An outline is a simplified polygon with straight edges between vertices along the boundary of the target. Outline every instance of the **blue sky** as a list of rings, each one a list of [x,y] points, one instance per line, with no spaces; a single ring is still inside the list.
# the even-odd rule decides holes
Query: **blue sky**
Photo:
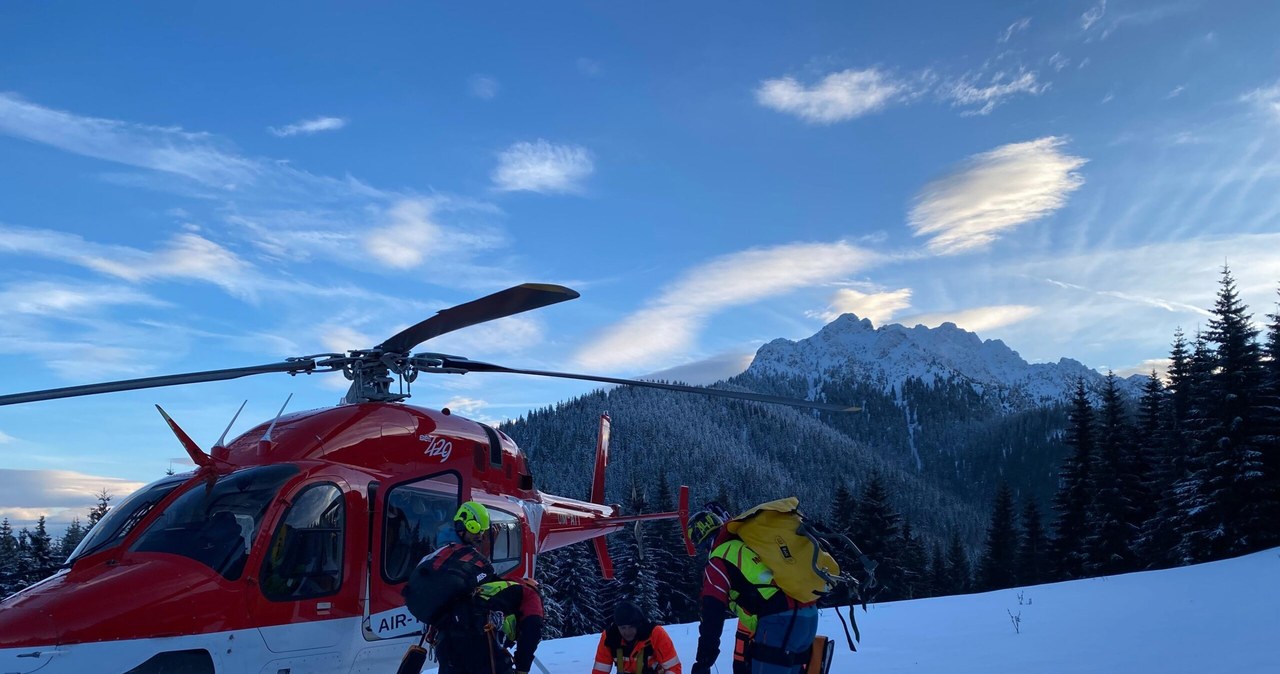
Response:
[[[516,367],[638,376],[675,368],[683,379],[705,382],[740,371],[763,341],[804,338],[845,310],[882,324],[953,321],[1039,361],[1071,357],[1103,370],[1147,371],[1165,357],[1176,326],[1191,333],[1205,321],[1222,263],[1230,263],[1256,316],[1274,311],[1280,271],[1280,6],[1273,3],[1083,1],[1001,3],[668,3],[392,3],[357,10],[341,3],[87,6],[7,2],[0,9],[0,392],[271,362],[289,356],[370,346],[437,310],[522,282],[563,283],[583,293],[577,301],[445,336],[428,347]],[[158,475],[184,455],[151,405],[159,402],[202,444],[211,446],[243,399],[250,401],[236,431],[272,415],[292,392],[291,410],[333,404],[346,386],[339,376],[264,377],[0,408],[0,513],[21,524],[44,512],[64,521],[103,488],[120,495]],[[495,422],[591,389],[585,384],[479,374],[417,382],[415,400]]]

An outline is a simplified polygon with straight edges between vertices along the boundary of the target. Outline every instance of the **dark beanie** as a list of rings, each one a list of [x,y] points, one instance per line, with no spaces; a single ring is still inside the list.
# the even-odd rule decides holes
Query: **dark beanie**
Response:
[[[614,612],[614,619],[615,625],[622,626],[622,625],[633,626],[639,628],[648,625],[648,620],[639,607],[632,603],[627,601],[621,601],[616,606]]]

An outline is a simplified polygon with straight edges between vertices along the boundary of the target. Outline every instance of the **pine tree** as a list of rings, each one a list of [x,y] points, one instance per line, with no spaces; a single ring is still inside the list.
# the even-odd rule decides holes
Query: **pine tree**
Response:
[[[857,503],[851,538],[867,557],[879,563],[876,572],[877,579],[884,587],[885,599],[898,598],[896,584],[898,580],[899,552],[897,547],[900,516],[888,503],[888,493],[882,477],[875,473],[866,483]]]
[[[1015,576],[1015,566],[1018,538],[1013,494],[1007,483],[1002,482],[999,486],[993,507],[984,550],[979,563],[978,577],[976,590],[989,590],[1011,587],[1017,584]]]
[[[48,576],[53,570],[55,566],[54,558],[55,552],[52,539],[46,528],[46,517],[42,514],[37,521],[35,531],[29,534],[30,556],[32,567],[29,572],[28,578],[29,582],[35,582]]]
[[[1263,483],[1261,489],[1262,510],[1264,515],[1274,525],[1255,542],[1261,547],[1280,545],[1280,304],[1276,304],[1276,313],[1268,314],[1267,336],[1264,348],[1263,371],[1263,382],[1257,408],[1258,424],[1257,440],[1262,451]]]
[[[628,601],[636,605],[650,620],[658,616],[658,591],[654,568],[648,550],[644,547],[643,533],[633,527],[622,531],[615,541],[620,544],[612,549],[619,550],[615,587],[610,603],[603,604],[605,615],[609,615],[613,607],[622,601]],[[630,511],[635,514],[645,511],[647,507],[643,494],[637,491],[633,493],[630,505]]]
[[[73,552],[75,548],[85,536],[85,530],[81,524],[78,516],[73,518],[72,521],[68,526],[59,543],[58,558],[65,559]]]
[[[564,578],[560,550],[538,554],[535,569],[535,577],[539,585],[544,611],[544,618],[542,635],[544,639],[558,638],[564,635],[565,611],[562,599]]]
[[[701,575],[697,557],[686,554],[685,546],[678,522],[674,520],[660,520],[645,524],[645,534],[648,539],[647,549],[653,563],[658,596],[658,613],[656,617],[664,624],[678,624],[696,620],[698,613],[699,582]],[[658,510],[665,512],[674,511],[676,504],[665,471],[660,473],[655,505]]]
[[[0,522],[0,600],[21,589],[19,563],[19,546],[18,539],[14,534],[9,520],[6,516]]]
[[[1087,515],[1091,499],[1090,493],[1092,456],[1094,452],[1093,411],[1082,378],[1077,384],[1071,407],[1066,443],[1074,451],[1063,463],[1059,473],[1059,488],[1054,500],[1053,508],[1057,514],[1054,542],[1056,577],[1062,579],[1084,578],[1085,551],[1084,542],[1087,532]]]
[[[1145,516],[1134,544],[1137,568],[1142,569],[1166,568],[1176,564],[1173,551],[1179,541],[1176,523],[1177,501],[1174,494],[1174,484],[1183,477],[1184,456],[1181,443],[1176,430],[1176,412],[1172,395],[1153,370],[1144,386],[1138,409],[1136,446],[1143,452],[1149,464],[1144,485],[1146,496]],[[1175,365],[1181,337],[1180,330],[1175,337]],[[1181,344],[1184,353],[1180,356],[1185,360],[1185,344]],[[1183,362],[1177,367],[1185,369],[1187,363]],[[1170,366],[1171,379],[1174,367]]]
[[[1275,526],[1269,519],[1263,469],[1263,450],[1259,443],[1258,405],[1261,397],[1262,373],[1261,349],[1247,308],[1240,302],[1230,270],[1224,267],[1219,291],[1205,341],[1214,346],[1208,397],[1204,399],[1203,415],[1198,438],[1201,442],[1193,466],[1193,472],[1183,491],[1183,510],[1186,514],[1180,550],[1189,561],[1196,562],[1219,559],[1252,551],[1269,538]]]
[[[1022,533],[1019,542],[1015,575],[1019,585],[1034,585],[1048,581],[1051,567],[1048,557],[1050,544],[1045,534],[1040,511],[1034,498],[1027,497],[1022,512]]]
[[[113,498],[104,487],[97,495],[97,504],[89,511],[86,532],[92,529],[94,525],[104,517],[110,508],[110,501]]]
[[[1087,522],[1088,531],[1085,537],[1086,571],[1091,575],[1113,575],[1138,568],[1133,551],[1133,542],[1136,538],[1141,519],[1134,497],[1138,490],[1132,464],[1124,459],[1130,445],[1124,418],[1123,402],[1120,396],[1115,373],[1108,372],[1103,395],[1097,450],[1094,455],[1091,472],[1092,501]]]
[[[931,596],[931,581],[928,555],[923,543],[918,536],[913,533],[909,520],[904,520],[898,545],[901,555],[899,566],[897,596],[904,599],[911,599]]]
[[[597,563],[588,543],[584,542],[567,546],[561,559],[563,563],[559,597],[564,613],[563,636],[574,636],[596,632],[602,630],[605,615],[600,599],[600,576]]]
[[[963,594],[969,592],[972,584],[971,577],[971,565],[968,555],[958,532],[953,531],[946,558],[946,572],[949,594]]]
[[[952,580],[947,570],[946,555],[940,542],[935,542],[930,557],[930,582],[931,596],[944,596],[953,594]]]

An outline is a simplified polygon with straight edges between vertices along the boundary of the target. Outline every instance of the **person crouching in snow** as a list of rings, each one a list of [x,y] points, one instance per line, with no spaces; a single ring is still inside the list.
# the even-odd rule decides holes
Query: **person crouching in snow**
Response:
[[[618,674],[682,674],[682,668],[675,649],[668,634],[662,626],[653,624],[635,604],[622,600],[615,607],[613,623],[602,634],[595,658],[593,674],[607,674],[616,666]]]

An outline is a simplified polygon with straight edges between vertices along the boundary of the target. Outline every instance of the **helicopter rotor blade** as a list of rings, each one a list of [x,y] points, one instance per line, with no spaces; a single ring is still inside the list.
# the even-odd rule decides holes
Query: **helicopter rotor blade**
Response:
[[[580,293],[560,285],[527,283],[509,288],[475,300],[443,310],[389,338],[376,348],[389,353],[407,353],[417,345],[434,337],[466,327],[577,298]]]
[[[315,360],[306,358],[262,365],[141,378],[19,393],[0,396],[0,406],[30,402],[84,396],[104,393],[162,387],[193,383],[219,381],[272,372],[287,372],[291,374],[308,373],[316,370],[317,364]]]
[[[613,377],[549,371],[509,368],[504,366],[452,356],[430,354],[429,357],[438,358],[444,371],[459,372],[493,372],[541,376],[661,389],[784,405],[835,412],[858,412],[860,408],[852,406],[746,392]]]

